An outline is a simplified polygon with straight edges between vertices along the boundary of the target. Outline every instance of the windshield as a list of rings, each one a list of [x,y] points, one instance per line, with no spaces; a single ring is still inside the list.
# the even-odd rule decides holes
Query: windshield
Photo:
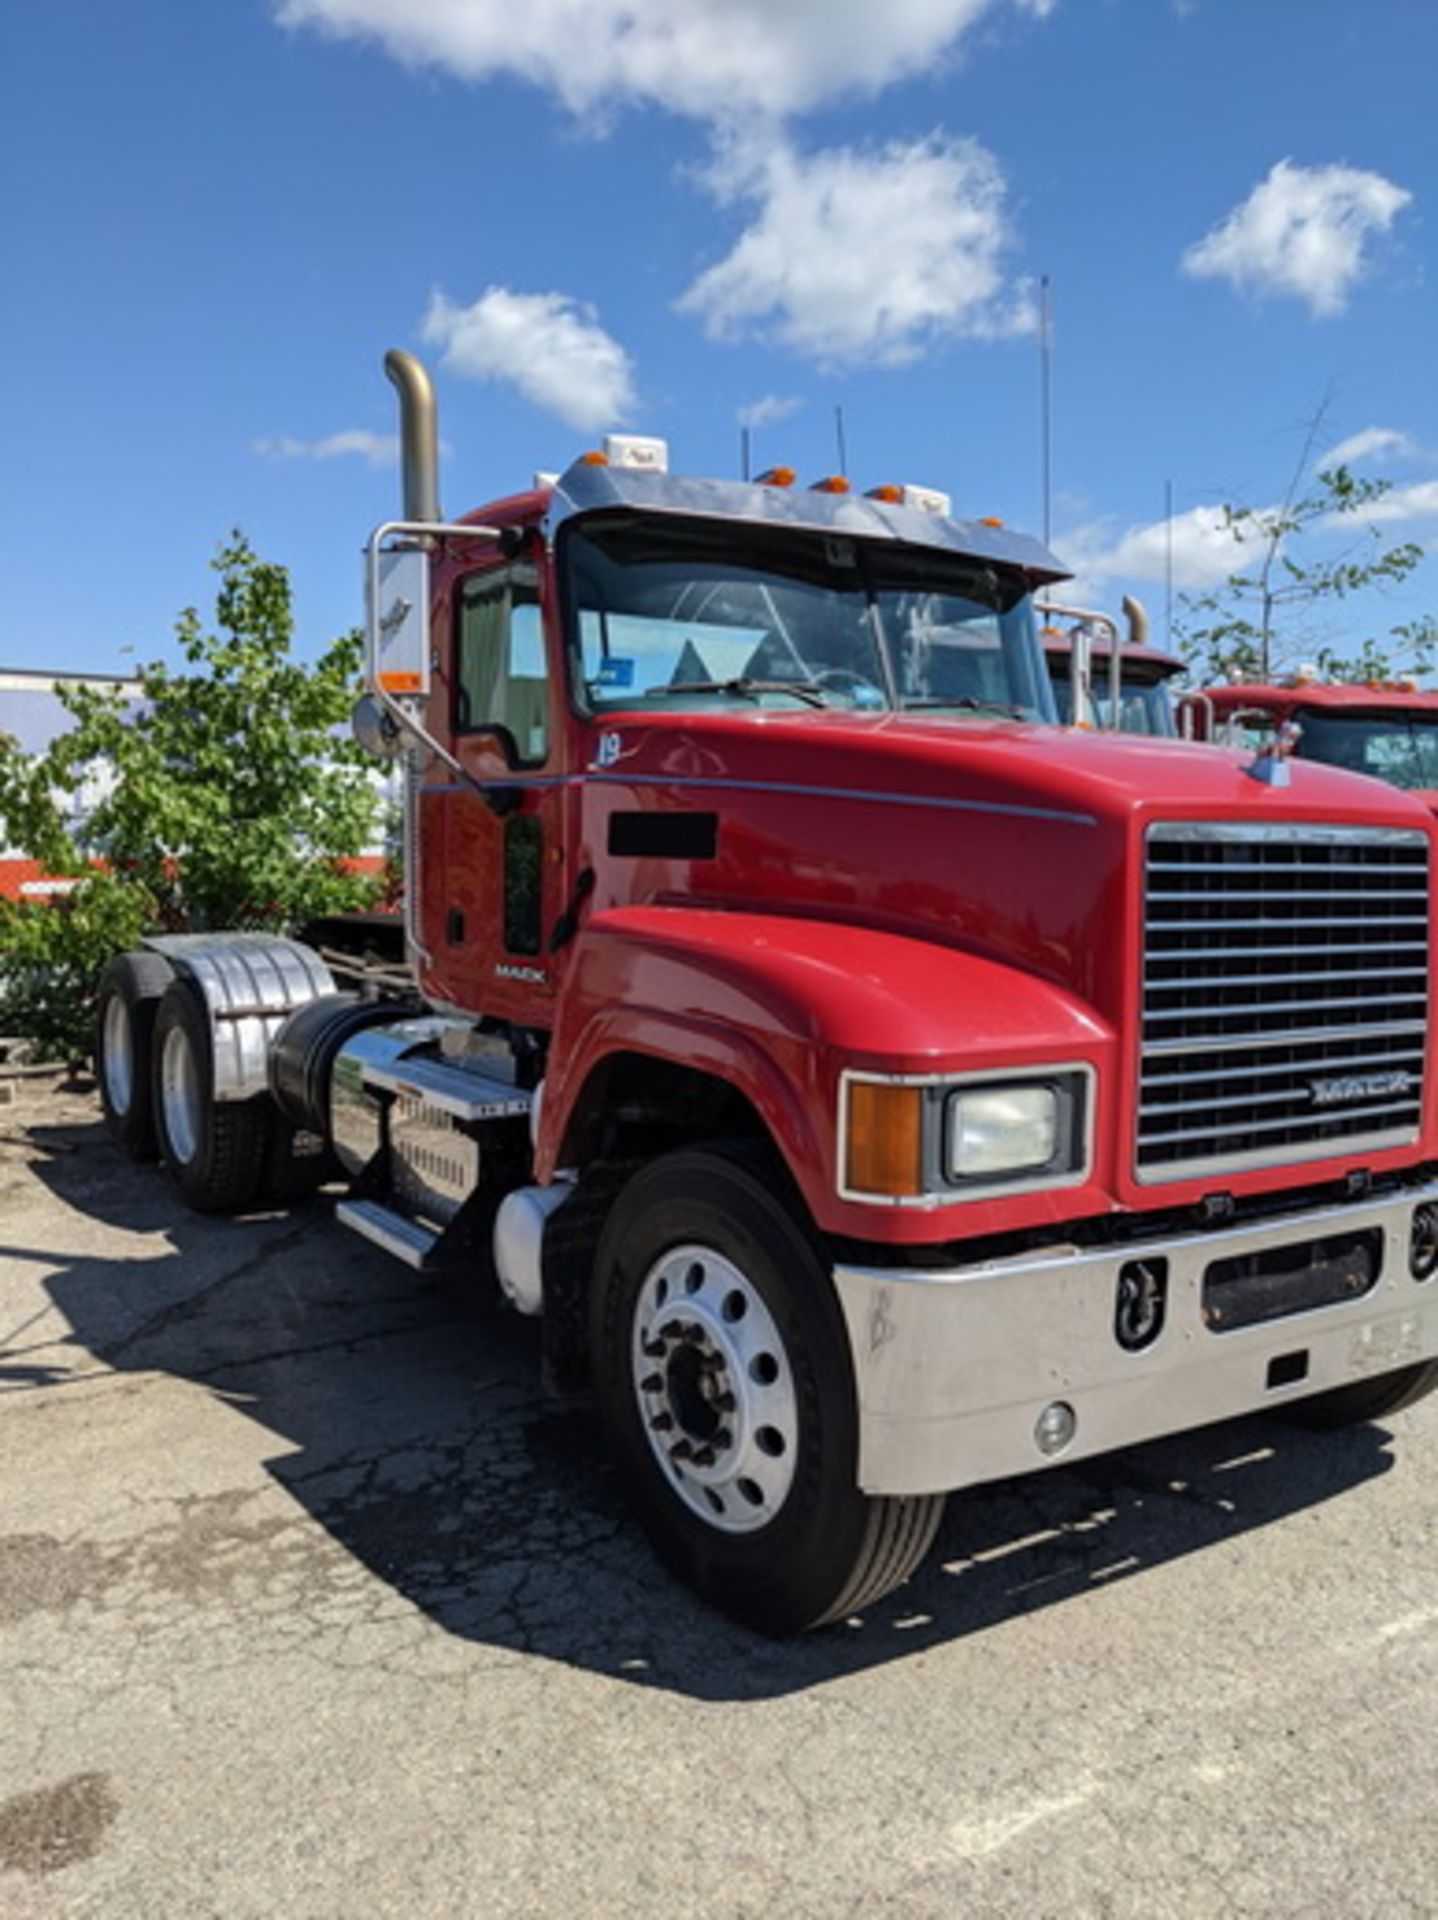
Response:
[[[957,556],[800,530],[628,515],[589,518],[564,530],[563,543],[571,654],[589,711],[734,703],[789,708],[972,710],[1049,721],[1054,713],[1022,576]]]
[[[1163,681],[1140,681],[1126,674],[1121,679],[1118,727],[1120,731],[1162,737],[1177,737],[1171,698]],[[1098,727],[1113,727],[1111,689],[1105,663],[1097,659],[1091,692]],[[1051,661],[1056,706],[1060,721],[1067,726],[1072,720],[1072,688],[1066,659],[1061,663]]]
[[[1438,789],[1438,717],[1397,711],[1374,714],[1337,713],[1327,709],[1302,709],[1298,716],[1302,729],[1297,751],[1304,757],[1367,774],[1405,789]]]

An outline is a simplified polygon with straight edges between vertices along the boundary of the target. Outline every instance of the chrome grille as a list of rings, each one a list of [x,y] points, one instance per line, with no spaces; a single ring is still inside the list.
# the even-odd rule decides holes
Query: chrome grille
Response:
[[[1154,1182],[1413,1142],[1420,1125],[1428,1002],[1428,838],[1421,830],[1176,823],[1151,826],[1147,835],[1137,1168],[1140,1179]]]

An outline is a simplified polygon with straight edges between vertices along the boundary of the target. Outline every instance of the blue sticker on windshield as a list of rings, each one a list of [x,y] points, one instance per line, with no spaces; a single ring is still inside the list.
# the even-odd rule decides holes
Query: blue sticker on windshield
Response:
[[[596,684],[602,687],[630,688],[634,683],[635,660],[628,657],[610,656],[601,663]]]

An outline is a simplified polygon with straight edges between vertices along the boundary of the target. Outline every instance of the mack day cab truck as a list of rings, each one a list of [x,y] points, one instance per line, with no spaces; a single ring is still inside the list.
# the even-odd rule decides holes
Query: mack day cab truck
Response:
[[[438,512],[429,379],[407,354],[386,362],[402,397],[406,516],[371,536],[366,740],[408,759],[408,998],[340,994],[316,953],[279,938],[219,933],[157,938],[111,965],[98,1013],[101,1093],[117,1137],[140,1153],[152,1137],[182,1193],[200,1207],[238,1207],[321,1145],[351,1182],[339,1220],[414,1265],[467,1260],[540,1324],[550,1376],[592,1386],[608,1448],[663,1558],[714,1604],[771,1633],[799,1630],[862,1610],[917,1567],[951,1490],[1298,1400],[1328,1423],[1386,1414],[1438,1380],[1438,1129],[1429,1058],[1431,817],[1408,796],[1325,767],[1057,726],[1032,608],[1063,567],[1031,538],[953,518],[928,494],[678,478],[658,442],[629,439],[458,522]]]

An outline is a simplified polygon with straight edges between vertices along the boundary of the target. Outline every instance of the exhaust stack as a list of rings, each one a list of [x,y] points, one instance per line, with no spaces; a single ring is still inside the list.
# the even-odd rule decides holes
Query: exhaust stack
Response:
[[[1135,647],[1148,646],[1150,629],[1148,615],[1141,602],[1131,595],[1125,595],[1121,603],[1128,625],[1128,644]]]
[[[393,348],[385,355],[384,370],[400,395],[403,490],[403,514],[410,522],[435,523],[442,521],[438,497],[438,461],[437,412],[433,387],[427,371],[417,358],[405,351]]]

